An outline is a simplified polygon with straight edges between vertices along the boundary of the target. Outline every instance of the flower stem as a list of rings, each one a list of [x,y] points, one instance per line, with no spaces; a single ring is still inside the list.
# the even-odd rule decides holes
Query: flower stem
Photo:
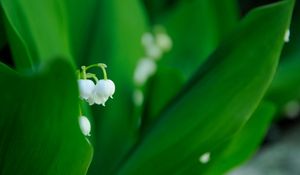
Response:
[[[98,80],[98,79],[95,74],[89,73],[87,73],[87,78],[93,78],[97,84]]]
[[[105,64],[101,63],[99,63],[98,66],[102,69],[103,75],[105,80],[107,80],[107,74],[105,68],[107,68],[107,66]]]
[[[85,70],[87,70],[94,67],[100,67],[102,70],[104,79],[107,80],[108,78],[107,79],[107,74],[105,68],[107,68],[107,65],[102,63],[97,63],[99,64],[93,64],[85,68]]]
[[[83,79],[87,79],[86,74],[87,67],[85,66],[81,66],[82,71]]]

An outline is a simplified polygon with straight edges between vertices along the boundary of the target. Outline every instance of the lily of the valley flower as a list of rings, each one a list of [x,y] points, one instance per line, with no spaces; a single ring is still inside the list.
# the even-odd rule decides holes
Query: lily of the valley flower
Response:
[[[115,91],[115,85],[112,80],[106,79],[102,79],[98,81],[94,89],[92,95],[93,93],[93,99],[94,103],[99,104],[103,104],[101,105],[105,106],[105,102],[107,101],[110,96],[111,99]]]
[[[81,98],[86,100],[92,95],[93,91],[93,90],[95,87],[95,85],[93,81],[88,79],[81,79],[77,81],[79,82],[78,83],[80,95]]]
[[[113,81],[107,78],[106,69],[105,71],[106,65],[104,64],[95,64],[87,67],[83,66],[82,67],[82,73],[79,72],[79,78],[83,78],[84,79],[79,79],[78,82],[80,94],[81,99],[82,99],[86,100],[89,104],[90,105],[97,104],[101,104],[104,106],[109,97],[114,98],[112,97],[115,91],[115,85]],[[91,67],[99,67],[102,69],[103,73],[104,79],[98,80],[98,79],[95,74],[88,73],[86,72],[89,68],[93,68]],[[92,78],[95,80],[96,84],[96,86],[93,81],[86,78]]]
[[[153,60],[149,58],[144,58],[140,59],[135,70],[134,75],[134,81],[137,86],[141,86],[144,85],[148,78],[153,75],[156,71],[157,67],[154,61],[155,60]]]

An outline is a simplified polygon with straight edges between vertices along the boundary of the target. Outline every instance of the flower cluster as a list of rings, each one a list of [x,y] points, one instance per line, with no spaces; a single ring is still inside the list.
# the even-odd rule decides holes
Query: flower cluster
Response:
[[[88,67],[84,66],[81,67],[82,71],[79,71],[78,74],[79,77],[78,82],[80,97],[82,99],[86,101],[91,105],[96,104],[101,104],[104,106],[109,97],[112,98],[113,95],[115,91],[115,85],[113,81],[109,79],[107,79],[107,76],[105,68],[108,67],[104,64],[99,63],[101,64],[96,64],[89,66]],[[103,70],[104,79],[101,79],[99,81],[95,74],[89,73],[87,73],[88,68],[89,69],[93,67],[99,67]],[[95,80],[93,81],[87,78],[92,78]]]
[[[170,37],[166,32],[163,26],[162,26],[156,25],[158,26],[155,26],[152,33],[148,32],[144,33],[141,39],[141,42],[144,47],[145,51],[145,56],[140,59],[135,70],[134,77],[134,81],[137,86],[143,86],[150,76],[152,76],[156,71],[156,61],[157,61],[164,55],[162,54],[171,50],[172,46],[172,41]]]
[[[145,50],[145,56],[139,59],[139,60],[135,69],[133,80],[137,88],[135,90],[133,95],[133,99],[136,106],[141,106],[143,102],[143,95],[142,88],[150,77],[154,75],[157,69],[157,65],[156,62],[162,57],[164,53],[169,52],[171,49],[173,44],[171,39],[169,35],[167,33],[164,27],[159,25],[157,25],[153,28],[153,32],[147,32],[142,35],[141,39],[141,43],[143,46]]]

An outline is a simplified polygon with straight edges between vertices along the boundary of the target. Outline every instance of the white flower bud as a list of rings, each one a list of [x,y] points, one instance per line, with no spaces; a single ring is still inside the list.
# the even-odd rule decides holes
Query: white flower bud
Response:
[[[155,44],[150,44],[152,45],[149,45],[145,47],[146,55],[147,56],[150,58],[155,59],[153,60],[157,60],[162,57],[162,51],[160,47]]]
[[[291,30],[287,29],[284,36],[284,40],[285,42],[289,42],[290,38],[290,31]]]
[[[172,41],[170,37],[165,33],[157,33],[156,36],[156,42],[157,46],[165,52],[169,51],[172,47]]]
[[[143,58],[141,59],[140,59],[135,70],[134,75],[134,80],[137,86],[138,85],[144,85],[144,84],[150,76],[152,76],[156,71],[156,63],[151,59],[147,58]]]
[[[91,125],[87,117],[83,116],[80,116],[79,119],[79,125],[82,132],[85,136],[90,136],[91,126]]]
[[[141,42],[143,46],[148,47],[149,45],[153,45],[154,43],[154,36],[149,32],[147,32],[142,35]]]
[[[210,160],[210,152],[207,152],[205,153],[199,157],[200,164],[201,163],[205,164],[208,163]]]
[[[95,85],[93,81],[86,79],[82,79],[78,80],[79,91],[80,95],[81,98],[86,100],[91,96],[93,91],[95,87]]]

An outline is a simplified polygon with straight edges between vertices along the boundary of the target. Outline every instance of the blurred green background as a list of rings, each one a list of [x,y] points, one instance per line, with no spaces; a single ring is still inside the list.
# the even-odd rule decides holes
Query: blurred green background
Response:
[[[123,1],[109,0],[75,0],[0,0],[0,88],[1,92],[0,117],[0,174],[6,175],[25,174],[89,174],[148,175],[181,174],[185,175],[196,174],[216,175],[221,174],[283,174],[296,175],[300,174],[298,153],[300,146],[298,135],[300,126],[299,112],[300,82],[300,2],[293,0],[254,0],[127,0]],[[78,98],[76,71],[81,66],[105,62],[109,78],[116,84],[116,92],[113,99],[108,101],[105,107],[97,105],[90,106]],[[92,127],[91,136],[85,136],[81,133],[78,121],[79,115],[79,106],[90,121]],[[137,84],[135,77],[146,75],[149,67],[138,67],[143,59],[150,61],[154,67],[142,84]],[[169,49],[164,50],[158,43],[160,36],[170,38]],[[156,42],[148,48],[143,41],[144,34],[150,34]],[[102,78],[100,70],[91,72]],[[289,41],[285,41],[288,29],[290,33]],[[150,55],[158,52],[159,56],[155,58]]]

